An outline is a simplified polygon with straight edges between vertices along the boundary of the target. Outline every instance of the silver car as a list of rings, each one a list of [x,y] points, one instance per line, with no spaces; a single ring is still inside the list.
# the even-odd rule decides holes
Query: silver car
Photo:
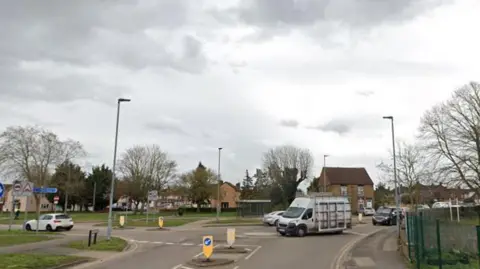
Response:
[[[364,211],[364,216],[371,216],[375,215],[375,210],[372,208],[365,208]]]
[[[263,219],[263,223],[268,225],[271,226],[277,226],[278,221],[281,216],[283,215],[284,211],[275,211],[264,215]]]

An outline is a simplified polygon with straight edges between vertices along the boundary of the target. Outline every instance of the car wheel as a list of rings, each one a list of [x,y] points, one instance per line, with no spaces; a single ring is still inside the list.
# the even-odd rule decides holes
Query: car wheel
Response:
[[[287,234],[284,232],[279,232],[279,233],[281,236],[285,236]]]
[[[73,227],[69,227],[65,229],[68,230],[66,231],[70,231]]]
[[[52,225],[47,225],[46,228],[47,231],[52,232],[53,230],[51,226]]]
[[[299,229],[298,227],[297,235],[300,237],[304,237],[306,233],[306,231],[304,227],[300,227]]]
[[[275,228],[277,225],[278,227],[278,221],[277,219],[274,223]]]
[[[375,226],[378,224],[374,221],[372,221],[372,224]]]
[[[31,230],[31,225],[29,224],[28,223],[25,227],[25,228],[27,231],[31,231],[32,229]]]

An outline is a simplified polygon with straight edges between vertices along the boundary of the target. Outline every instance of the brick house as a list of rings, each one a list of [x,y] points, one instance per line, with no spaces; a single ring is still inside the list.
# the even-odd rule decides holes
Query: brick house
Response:
[[[237,200],[238,202],[240,196],[240,192],[238,187],[229,182],[225,181],[221,184],[220,189],[220,204],[221,208],[236,208],[237,206]],[[215,209],[217,205],[216,184],[214,184],[215,191],[213,196],[210,200],[210,206]]]
[[[327,192],[330,192],[338,196],[348,196],[351,203],[352,212],[357,213],[363,208],[373,208],[374,202],[374,184],[367,172],[365,168],[334,167],[324,167],[321,172],[320,179],[318,182],[320,189],[322,189],[325,181],[327,188]]]

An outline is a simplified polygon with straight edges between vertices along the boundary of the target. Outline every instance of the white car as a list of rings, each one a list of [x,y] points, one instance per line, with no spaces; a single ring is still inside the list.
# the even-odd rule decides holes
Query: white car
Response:
[[[448,208],[450,207],[450,203],[448,202],[435,202],[432,206],[432,208]]]
[[[269,213],[265,215],[264,215],[263,219],[263,223],[268,225],[271,226],[277,226],[279,218],[283,215],[284,211],[276,211]]]
[[[75,224],[72,219],[69,215],[58,213],[60,214],[44,214],[39,217],[38,228],[40,230],[52,231],[56,231],[61,229],[66,230],[71,230]],[[25,222],[25,229],[28,231],[37,230],[37,219]]]
[[[364,211],[364,216],[371,216],[375,215],[375,210],[372,208],[365,208]]]

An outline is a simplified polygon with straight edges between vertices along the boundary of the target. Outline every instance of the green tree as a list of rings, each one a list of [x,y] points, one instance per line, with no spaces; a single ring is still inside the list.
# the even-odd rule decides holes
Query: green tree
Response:
[[[242,182],[241,189],[241,196],[240,194],[241,199],[247,200],[248,199],[252,199],[255,197],[254,194],[254,186],[253,179],[249,174],[248,170],[246,170],[246,173],[244,178]]]
[[[95,190],[95,206],[94,210],[102,210],[106,208],[109,203],[110,187],[111,186],[112,172],[110,168],[104,164],[100,166],[94,166],[91,171],[86,180],[85,194],[88,198],[89,203],[93,205],[94,188]]]
[[[86,185],[86,175],[81,167],[69,161],[65,161],[65,162],[57,166],[54,173],[51,178],[50,185],[56,187],[59,191],[55,194],[51,194],[46,197],[53,203],[53,197],[58,195],[60,199],[59,203],[63,208],[65,212],[68,205],[73,206],[78,205],[81,207],[81,211],[86,206],[88,201],[85,195],[84,196]]]
[[[312,180],[311,184],[310,185],[307,189],[308,192],[319,192],[321,191],[320,188],[319,180],[320,182],[320,177],[314,177]]]
[[[200,162],[197,168],[180,176],[180,183],[185,193],[193,203],[197,204],[197,208],[199,211],[200,206],[207,203],[214,194],[216,194],[217,178],[216,174],[211,170],[207,168]]]
[[[393,197],[394,193],[393,190],[388,189],[385,184],[381,182],[376,186],[374,194],[374,208],[377,209],[381,206],[392,204],[394,201]]]

